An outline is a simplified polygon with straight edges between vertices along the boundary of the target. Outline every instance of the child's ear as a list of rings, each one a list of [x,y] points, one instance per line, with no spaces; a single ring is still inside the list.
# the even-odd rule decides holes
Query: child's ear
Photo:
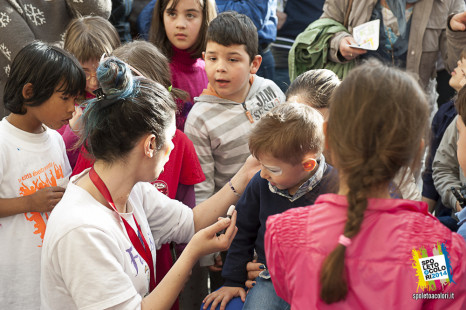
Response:
[[[202,52],[202,58],[205,62],[205,52],[206,51]]]
[[[262,60],[262,56],[260,55],[256,55],[252,61],[251,64],[250,69],[250,73],[253,74],[257,73],[258,69],[259,70]]]
[[[306,158],[302,163],[303,167],[305,171],[309,171],[309,172],[314,170],[317,165],[317,161],[313,158]]]
[[[150,134],[148,135],[147,135],[143,142],[144,148],[144,152],[147,157],[152,158],[156,152],[156,144],[155,135],[151,134]]]
[[[32,98],[34,93],[33,87],[32,83],[28,83],[23,86],[22,93],[23,98],[27,100],[28,99]]]

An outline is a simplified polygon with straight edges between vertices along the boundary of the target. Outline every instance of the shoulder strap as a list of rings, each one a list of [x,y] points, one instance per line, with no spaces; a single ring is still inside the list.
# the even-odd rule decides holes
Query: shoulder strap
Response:
[[[343,24],[345,28],[348,28],[349,18],[349,17],[352,7],[353,0],[349,0],[348,6],[345,14],[344,22]]]

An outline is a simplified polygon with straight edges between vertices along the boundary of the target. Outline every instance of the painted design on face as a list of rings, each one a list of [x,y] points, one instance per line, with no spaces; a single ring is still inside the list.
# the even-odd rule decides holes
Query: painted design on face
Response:
[[[263,167],[267,169],[270,173],[276,176],[278,176],[282,175],[282,169],[280,167],[276,166],[269,166],[263,165]]]

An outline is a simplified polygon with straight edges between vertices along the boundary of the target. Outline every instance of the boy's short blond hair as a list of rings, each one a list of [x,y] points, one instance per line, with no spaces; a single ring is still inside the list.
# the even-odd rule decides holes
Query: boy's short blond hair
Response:
[[[73,20],[67,28],[65,35],[64,48],[78,59],[81,63],[100,59],[103,54],[110,55],[113,51],[115,49],[121,45],[120,39],[117,31],[113,25],[107,20],[99,16],[85,16]]]
[[[249,139],[249,147],[251,154],[255,157],[260,159],[261,154],[268,154],[280,160],[294,165],[301,163],[303,159],[308,153],[315,153],[317,159],[323,151],[324,142],[323,123],[323,117],[318,111],[311,107],[303,104],[295,103],[284,103],[276,106],[268,113],[264,115],[252,130]]]

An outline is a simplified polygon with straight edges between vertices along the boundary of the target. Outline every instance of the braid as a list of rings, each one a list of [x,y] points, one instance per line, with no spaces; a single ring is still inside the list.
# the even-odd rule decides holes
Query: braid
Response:
[[[415,164],[421,153],[419,148],[428,115],[425,96],[418,84],[413,78],[398,70],[384,66],[374,60],[367,64],[354,69],[334,92],[331,99],[327,130],[327,140],[333,158],[342,178],[343,183],[347,189],[347,219],[344,227],[343,236],[351,239],[359,233],[368,204],[368,198],[388,194],[388,186],[400,169]],[[320,275],[321,290],[320,295],[321,299],[329,304],[343,300],[349,291],[345,269],[345,256],[346,248],[340,242],[323,263]]]

